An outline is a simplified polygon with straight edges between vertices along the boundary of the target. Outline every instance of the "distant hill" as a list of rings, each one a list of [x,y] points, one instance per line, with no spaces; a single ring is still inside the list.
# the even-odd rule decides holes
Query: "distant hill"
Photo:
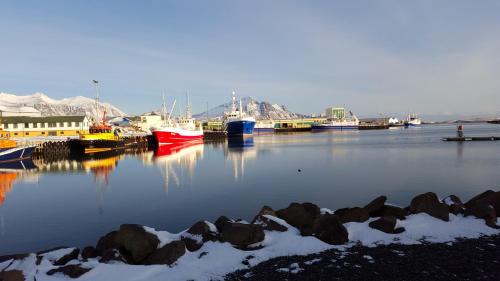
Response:
[[[0,93],[0,110],[7,113],[12,112],[40,112],[42,116],[56,116],[85,115],[92,119],[97,116],[97,112],[95,100],[80,96],[66,98],[59,100],[53,99],[42,93],[36,93],[32,95],[21,96],[5,93]],[[123,116],[127,115],[125,113],[116,107],[108,103],[100,102],[100,111],[106,111],[107,116],[114,117]]]
[[[251,97],[242,98],[242,104],[243,108],[249,115],[253,116],[257,119],[286,119],[299,118],[303,116],[303,115],[291,112],[284,105],[272,104],[266,101],[258,101]],[[229,102],[215,107],[208,110],[208,114],[209,118],[222,118],[224,113],[231,110],[231,102]],[[205,119],[207,115],[206,111],[195,115],[194,117],[198,119]]]

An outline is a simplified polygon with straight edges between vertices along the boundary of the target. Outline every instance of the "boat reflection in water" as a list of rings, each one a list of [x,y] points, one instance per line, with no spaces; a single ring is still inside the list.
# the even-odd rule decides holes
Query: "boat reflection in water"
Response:
[[[228,141],[227,149],[223,150],[226,157],[233,165],[234,180],[238,181],[240,177],[244,176],[245,164],[246,161],[252,159],[252,160],[256,159],[257,155],[257,151],[254,145],[254,137],[242,137],[238,138],[229,138]]]
[[[14,182],[19,181],[25,181],[32,182],[34,177],[31,177],[31,171],[38,169],[30,158],[26,160],[12,162],[0,163],[0,207],[5,201],[7,194],[13,187]]]
[[[123,158],[123,154],[119,154],[115,155],[107,155],[99,157],[92,157],[88,159],[82,160],[81,164],[84,170],[88,173],[94,173],[94,178],[96,182],[100,183],[104,182],[109,187],[109,182],[110,174],[114,171],[117,166],[119,161]]]
[[[165,192],[168,193],[169,186],[171,178],[177,186],[181,186],[184,171],[186,171],[190,182],[192,181],[197,160],[203,159],[204,145],[202,140],[199,141],[189,142],[174,144],[161,145],[154,152],[153,162],[160,168],[164,179],[164,184]]]

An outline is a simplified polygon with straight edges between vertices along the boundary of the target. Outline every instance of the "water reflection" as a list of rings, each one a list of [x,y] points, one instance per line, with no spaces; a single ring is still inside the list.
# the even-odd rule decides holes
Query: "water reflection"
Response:
[[[30,160],[25,160],[21,161],[12,162],[4,163],[0,163],[0,206],[4,203],[6,199],[7,193],[11,191],[15,182],[18,181],[23,181],[32,182],[33,178],[29,172],[36,169],[35,164]]]
[[[254,137],[248,137],[246,138],[232,138],[228,139],[227,147],[224,150],[225,158],[232,162],[233,168],[233,176],[235,183],[244,176],[245,170],[245,162],[252,159],[253,160],[257,158],[257,150],[254,146]]]
[[[170,182],[172,181],[179,187],[182,183],[183,174],[185,170],[190,183],[192,182],[197,161],[203,158],[204,146],[202,141],[198,142],[193,142],[181,144],[160,145],[154,152],[154,158],[151,160],[160,168],[163,177],[165,193],[168,193]]]

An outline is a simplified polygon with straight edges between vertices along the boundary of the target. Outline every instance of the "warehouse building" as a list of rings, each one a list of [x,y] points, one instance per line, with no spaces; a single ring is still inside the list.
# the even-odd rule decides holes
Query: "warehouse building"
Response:
[[[15,116],[8,116],[6,117],[2,117],[0,121],[0,128],[4,129],[0,134],[10,134],[10,137],[23,137],[58,136],[76,136],[80,133],[88,133],[90,124],[89,119],[85,116],[61,116],[39,117]]]

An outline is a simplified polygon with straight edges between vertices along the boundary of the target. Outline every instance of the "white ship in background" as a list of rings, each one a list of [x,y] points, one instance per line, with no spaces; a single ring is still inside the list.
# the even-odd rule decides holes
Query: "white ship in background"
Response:
[[[409,127],[417,127],[421,125],[421,119],[414,113],[409,113],[406,120],[405,119],[404,126],[408,128]]]

